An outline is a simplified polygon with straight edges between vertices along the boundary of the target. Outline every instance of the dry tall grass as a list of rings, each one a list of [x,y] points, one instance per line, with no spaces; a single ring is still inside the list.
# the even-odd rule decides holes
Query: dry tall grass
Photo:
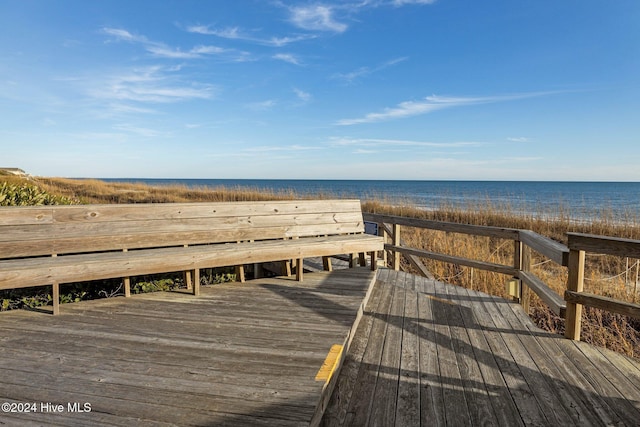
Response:
[[[461,207],[442,205],[438,209],[426,211],[407,204],[373,197],[362,202],[363,211],[451,222],[532,230],[560,242],[566,243],[566,233],[570,231],[636,239],[640,239],[640,223],[629,214],[630,222],[622,224],[614,221],[612,213],[604,211],[599,219],[587,222],[574,221],[567,209],[559,208],[557,212],[537,212],[533,214],[520,214],[509,205],[496,205],[489,202]],[[263,200],[279,200],[312,197],[291,191],[279,192],[242,187],[191,188],[184,186],[151,186],[144,184],[112,183],[96,180],[80,180],[57,178],[40,178],[36,181],[44,190],[74,199],[81,203],[129,203]],[[512,265],[514,247],[511,242],[492,238],[419,229],[403,228],[403,239],[407,246],[483,261]],[[637,287],[640,265],[636,261],[616,257],[591,255],[587,257],[586,291],[630,301],[638,301]],[[636,357],[640,357],[640,321],[594,309],[585,309],[583,316],[583,340]],[[424,259],[425,266],[439,279],[506,298],[504,275]],[[567,269],[533,253],[533,271],[561,296],[564,292],[567,278]],[[531,303],[531,316],[541,328],[558,333],[564,333],[564,320],[553,314],[535,295]],[[332,197],[332,194],[317,195],[313,198]]]
[[[38,182],[44,190],[78,200],[81,203],[153,203],[186,202],[214,202],[293,199],[300,197],[291,191],[282,192],[264,191],[256,188],[238,187],[233,188],[219,187],[189,187],[182,185],[158,186],[152,186],[142,183],[110,183],[95,179],[42,178],[38,178]]]

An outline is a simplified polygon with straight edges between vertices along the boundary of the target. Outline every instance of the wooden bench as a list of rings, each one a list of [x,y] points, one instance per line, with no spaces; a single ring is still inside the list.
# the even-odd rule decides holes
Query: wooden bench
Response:
[[[322,257],[340,254],[371,254],[371,268],[376,268],[376,252],[383,249],[382,238],[365,234],[359,200],[305,200],[293,201],[205,203],[53,206],[0,208],[0,290],[39,286],[52,286],[54,315],[59,312],[59,284],[118,278],[124,278],[125,296],[130,296],[130,276],[185,271],[186,282],[192,282],[193,295],[199,295],[199,269],[238,265],[239,279],[244,280],[243,265],[248,264],[292,260],[297,262],[297,279],[302,280],[303,258]]]

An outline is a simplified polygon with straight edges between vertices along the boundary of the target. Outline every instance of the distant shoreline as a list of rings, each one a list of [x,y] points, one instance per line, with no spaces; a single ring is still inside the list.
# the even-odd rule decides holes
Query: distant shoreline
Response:
[[[640,216],[640,182],[601,182],[539,181],[477,181],[351,180],[295,180],[273,179],[182,179],[102,178],[104,182],[140,183],[153,186],[164,186],[179,185],[191,188],[214,187],[235,188],[240,187],[258,191],[262,190],[275,192],[292,191],[304,196],[312,196],[318,194],[332,194],[342,197],[354,197],[364,200],[381,199],[393,204],[411,204],[427,210],[447,208],[465,209],[487,204],[496,209],[507,209],[513,212],[529,215],[535,214],[551,218],[568,215],[575,221],[589,221],[606,215],[617,221],[636,221]]]

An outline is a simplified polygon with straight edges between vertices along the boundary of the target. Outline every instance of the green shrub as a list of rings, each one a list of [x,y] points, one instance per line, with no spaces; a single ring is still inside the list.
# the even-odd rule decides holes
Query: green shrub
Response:
[[[163,291],[168,291],[173,289],[176,287],[173,279],[162,279],[158,280],[144,281],[135,283],[132,287],[132,292],[135,294],[152,292]]]
[[[26,183],[22,184],[11,184],[3,181],[0,185],[0,206],[20,206],[51,205],[74,204],[73,200],[65,197],[52,195],[42,190],[38,186]]]

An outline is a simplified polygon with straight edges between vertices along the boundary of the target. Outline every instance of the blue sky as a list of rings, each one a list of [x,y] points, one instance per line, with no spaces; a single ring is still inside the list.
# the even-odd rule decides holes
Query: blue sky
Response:
[[[20,167],[35,175],[81,177],[338,179],[553,180],[640,180],[640,1],[540,0],[380,0],[304,2],[271,0],[205,1],[72,1],[0,0],[0,166]]]

